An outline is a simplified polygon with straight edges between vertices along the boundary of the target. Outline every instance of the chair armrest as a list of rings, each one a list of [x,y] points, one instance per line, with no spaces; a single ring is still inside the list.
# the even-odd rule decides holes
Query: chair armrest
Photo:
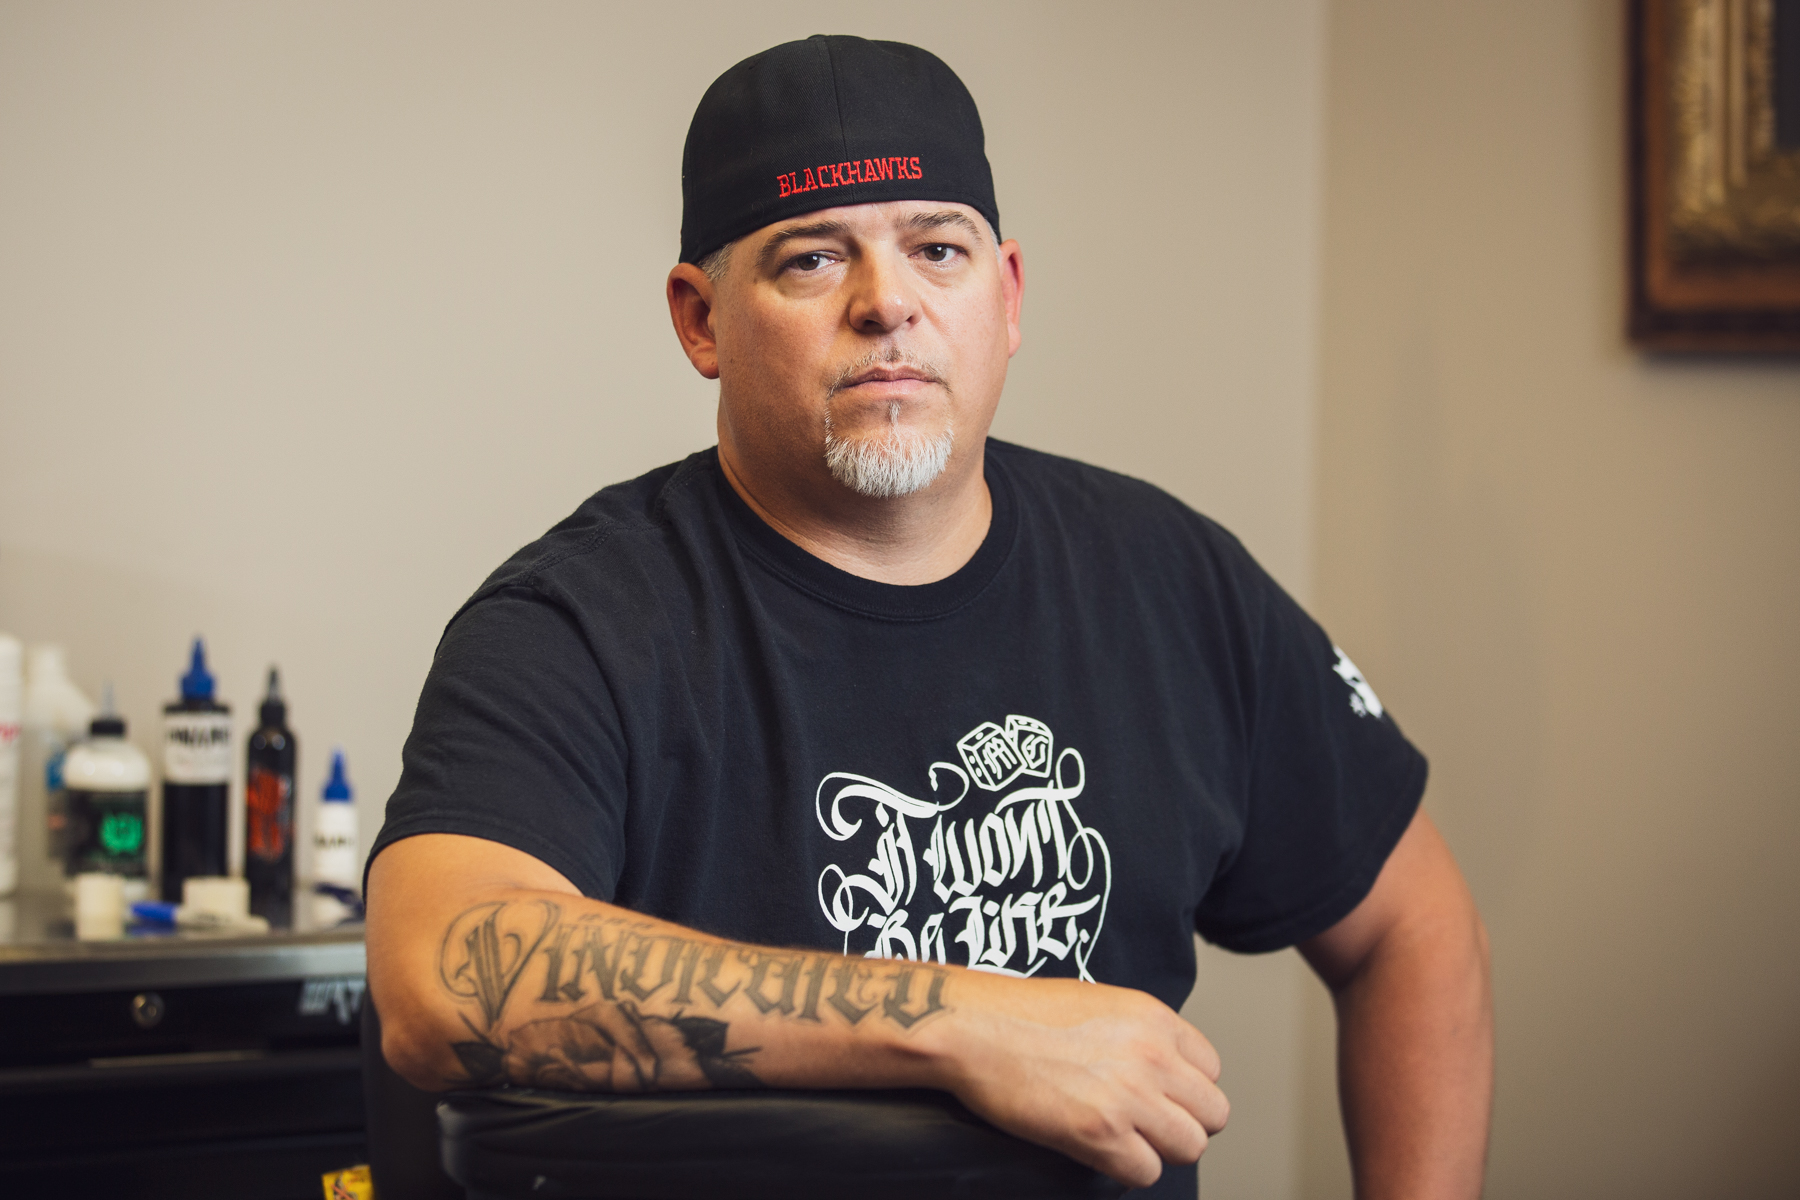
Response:
[[[858,1200],[918,1200],[923,1196],[970,1196],[984,1200],[1117,1197],[1126,1189],[1114,1181],[1052,1150],[1006,1135],[978,1118],[947,1093],[931,1091],[722,1091],[636,1095],[598,1095],[504,1089],[448,1094],[438,1106],[445,1170],[477,1200],[552,1196],[662,1200],[715,1200],[722,1195],[757,1200],[847,1194]]]

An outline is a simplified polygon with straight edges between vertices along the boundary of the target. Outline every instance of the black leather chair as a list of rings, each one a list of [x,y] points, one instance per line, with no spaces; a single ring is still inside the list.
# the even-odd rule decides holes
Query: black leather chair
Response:
[[[363,1031],[370,1155],[375,1187],[382,1200],[495,1200],[555,1197],[602,1200],[797,1200],[853,1194],[857,1200],[908,1200],[941,1196],[988,1200],[1101,1200],[1123,1194],[1121,1185],[1059,1154],[1003,1133],[977,1118],[947,1093],[928,1091],[724,1091],[638,1095],[598,1095],[506,1089],[438,1095],[422,1092],[397,1077],[379,1053],[379,1020],[372,1003],[365,1003]]]

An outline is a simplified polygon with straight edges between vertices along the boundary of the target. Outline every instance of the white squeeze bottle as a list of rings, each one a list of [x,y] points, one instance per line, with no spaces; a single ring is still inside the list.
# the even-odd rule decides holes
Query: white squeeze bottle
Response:
[[[0,896],[10,896],[18,886],[19,863],[17,839],[18,825],[18,789],[20,737],[22,722],[22,645],[19,639],[0,633]]]
[[[148,794],[152,777],[148,758],[127,740],[126,722],[116,713],[110,684],[104,686],[102,710],[89,724],[89,737],[70,748],[63,763],[67,823],[64,866],[69,885],[76,893],[78,917],[80,913],[80,878],[97,873],[120,877],[119,894],[126,905],[148,899]]]
[[[312,873],[314,883],[328,885],[354,894],[360,890],[361,857],[359,852],[357,820],[352,791],[345,776],[345,762],[342,750],[334,750],[330,778],[323,788],[312,830]],[[333,926],[356,914],[350,906],[335,896],[315,893],[310,900],[313,923],[320,928]]]
[[[69,678],[64,647],[53,644],[32,645],[26,654],[19,808],[22,886],[43,888],[61,878],[67,853],[68,812],[64,784],[64,766],[68,750],[83,737],[97,712],[94,705]]]

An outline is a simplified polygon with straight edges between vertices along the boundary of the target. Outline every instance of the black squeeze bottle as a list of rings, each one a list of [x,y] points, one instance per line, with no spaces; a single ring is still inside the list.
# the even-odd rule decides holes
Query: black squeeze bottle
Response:
[[[251,912],[268,920],[273,927],[288,928],[292,918],[295,772],[296,740],[286,725],[286,707],[281,695],[277,669],[270,667],[266,695],[260,707],[259,726],[248,739],[246,780],[245,873],[249,888]]]
[[[181,699],[164,708],[164,752],[162,798],[162,898],[176,904],[183,900],[183,882],[191,876],[224,876],[228,866],[228,803],[231,762],[230,709],[214,698],[214,679],[207,670],[203,643],[195,638],[189,672],[181,678]]]

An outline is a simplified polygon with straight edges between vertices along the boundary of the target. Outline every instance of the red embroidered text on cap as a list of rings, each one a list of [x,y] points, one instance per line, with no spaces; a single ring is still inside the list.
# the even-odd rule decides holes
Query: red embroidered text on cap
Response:
[[[918,180],[923,178],[919,156],[856,160],[820,165],[777,176],[779,195],[785,197],[822,188],[830,188],[895,179]]]

